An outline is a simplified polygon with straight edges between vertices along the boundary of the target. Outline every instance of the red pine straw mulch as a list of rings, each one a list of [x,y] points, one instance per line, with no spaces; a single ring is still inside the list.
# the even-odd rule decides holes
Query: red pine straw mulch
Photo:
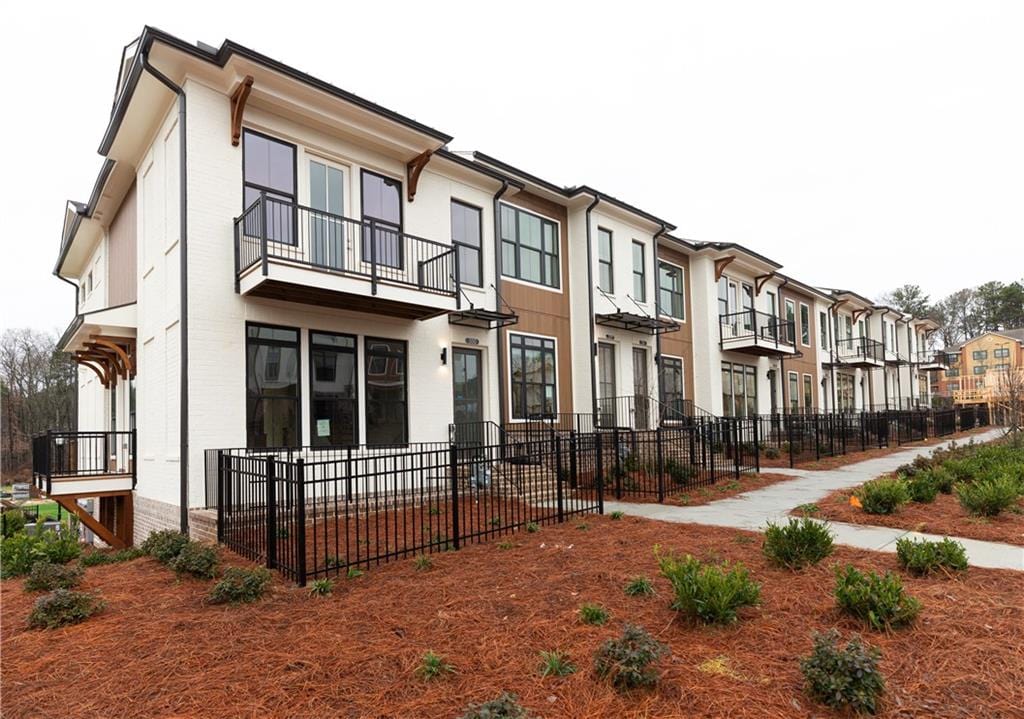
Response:
[[[990,425],[942,437],[933,437],[924,441],[899,445],[893,444],[889,447],[875,448],[863,451],[852,451],[846,454],[832,457],[823,457],[819,460],[800,461],[799,458],[795,463],[795,468],[810,470],[828,470],[835,469],[859,462],[886,456],[898,452],[918,447],[925,447],[938,445],[953,440],[962,443],[969,440],[973,436],[994,429]],[[782,468],[789,468],[789,456],[784,451],[778,459],[768,459],[762,455],[760,462],[761,467]]]
[[[964,510],[954,495],[939,494],[933,503],[907,503],[890,515],[875,515],[850,505],[849,500],[856,488],[834,492],[817,504],[821,511],[815,517],[851,523],[899,528],[927,533],[962,537],[1024,546],[1024,498],[1018,501],[1019,512],[1002,512],[997,517],[986,518],[973,516]]]
[[[772,474],[741,473],[737,479],[732,478],[724,479],[709,485],[684,489],[666,486],[665,500],[662,504],[680,506],[698,506],[797,478],[794,475]],[[648,494],[642,495],[634,495],[626,493],[621,501],[641,503],[658,503],[657,495]],[[606,489],[605,501],[620,501],[615,499],[614,494]]]
[[[46,632],[24,628],[32,596],[23,593],[20,579],[2,582],[4,717],[40,716],[55,705],[78,717],[457,717],[465,706],[512,690],[537,717],[819,717],[833,714],[805,696],[797,660],[811,649],[810,631],[839,627],[845,636],[858,631],[882,649],[887,688],[880,717],[1020,717],[1024,699],[1024,573],[971,568],[963,578],[905,579],[906,586],[925,606],[915,625],[888,635],[871,632],[838,612],[831,594],[834,559],[877,570],[896,569],[894,556],[843,548],[820,566],[798,573],[770,567],[761,556],[759,535],[714,527],[592,517],[585,532],[572,523],[515,535],[512,550],[488,544],[434,556],[434,567],[422,573],[405,561],[378,568],[355,580],[340,580],[334,596],[320,600],[276,580],[272,596],[251,606],[217,607],[202,604],[211,583],[174,579],[170,571],[148,559],[87,569],[86,588],[101,591],[109,604],[104,613],[74,627]],[[654,544],[702,556],[744,561],[763,586],[761,607],[743,611],[740,623],[726,628],[687,627],[669,606],[670,586],[658,575],[652,551]],[[605,639],[619,635],[625,621],[640,624],[673,649],[656,690],[621,695],[593,675],[593,654]],[[580,670],[566,678],[540,678],[539,651],[564,650]],[[434,650],[458,668],[457,675],[428,682],[414,676],[425,651]],[[576,612],[583,602],[601,602],[611,613],[609,624],[599,627],[580,625]],[[657,597],[628,598],[622,590],[627,579],[640,574],[653,578]]]

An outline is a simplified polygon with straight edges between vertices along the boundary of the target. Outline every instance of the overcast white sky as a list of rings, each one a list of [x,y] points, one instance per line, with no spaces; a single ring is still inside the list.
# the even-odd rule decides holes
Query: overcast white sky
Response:
[[[452,149],[479,149],[559,184],[586,183],[674,222],[684,238],[739,242],[782,263],[786,272],[813,284],[850,288],[872,297],[907,281],[921,284],[934,297],[991,279],[1011,281],[1024,274],[1024,2],[763,2],[641,2],[399,3],[207,2],[168,2],[146,9],[141,2],[10,3],[5,7],[0,56],[3,79],[2,253],[0,257],[0,322],[62,330],[72,318],[73,290],[52,276],[65,199],[86,200],[102,159],[95,152],[108,119],[120,50],[148,23],[191,41],[213,44],[232,39],[455,136]]]

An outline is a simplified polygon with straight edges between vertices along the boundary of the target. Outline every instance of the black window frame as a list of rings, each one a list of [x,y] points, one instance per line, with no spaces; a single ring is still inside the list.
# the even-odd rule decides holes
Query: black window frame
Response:
[[[682,267],[659,259],[658,268],[659,313],[685,323],[686,319],[685,287],[684,272]],[[670,271],[670,276],[678,278],[678,291],[662,285],[662,269]],[[674,296],[678,296],[681,311],[680,315],[673,314],[671,308],[671,300]],[[669,298],[669,305],[667,309],[664,299],[663,293],[667,293]]]
[[[597,286],[602,290],[610,294],[614,294],[614,234],[611,230],[598,226],[598,281]],[[602,233],[607,237],[607,258],[603,258]],[[603,286],[601,272],[607,266],[608,280],[608,286]]]
[[[269,196],[272,201],[284,202],[278,198],[284,197],[289,198],[288,203],[292,208],[298,208],[298,148],[296,144],[272,135],[249,128],[243,128],[241,140],[242,154],[242,213],[253,205],[246,205],[245,199],[246,189],[250,187]],[[289,147],[292,152],[292,180],[293,190],[290,195],[279,190],[246,180],[245,143],[246,137],[250,135],[260,137],[271,142]],[[268,241],[294,247],[299,244],[297,211],[293,209],[291,213],[291,237],[292,241],[288,242],[268,237]]]
[[[997,347],[993,349],[993,359],[1002,359],[1010,357],[1010,349],[1007,347]]]
[[[509,348],[508,371],[509,403],[510,418],[514,421],[525,421],[531,418],[527,411],[527,386],[534,383],[527,383],[525,371],[521,380],[522,390],[520,394],[521,402],[518,408],[513,400],[513,390],[516,383],[512,375],[513,369],[512,354],[518,351],[522,356],[521,366],[525,367],[525,353],[527,349],[538,351],[544,354],[551,354],[553,378],[549,384],[546,375],[542,377],[541,386],[545,387],[549,385],[553,387],[552,396],[553,407],[550,412],[542,412],[544,416],[557,415],[559,406],[558,387],[558,364],[557,341],[553,338],[530,334],[508,332],[508,339]],[[541,341],[541,347],[527,347],[525,342],[518,346],[514,343],[517,339],[521,340],[528,339]]]
[[[988,360],[988,349],[984,350],[972,350],[972,360]]]
[[[646,303],[646,247],[645,243],[636,240],[632,240],[631,247],[631,257],[634,299],[638,302]],[[638,270],[636,264],[636,256],[634,248],[640,248],[640,269]],[[637,284],[638,278],[640,283],[640,292],[637,297]]]
[[[363,420],[365,437],[367,446],[389,447],[400,447],[409,445],[409,411],[410,407],[409,386],[409,343],[405,340],[380,337],[365,336],[363,340],[364,374],[364,413]],[[403,429],[404,441],[400,442],[384,442],[376,443],[371,441],[369,416],[370,398],[370,364],[372,360],[380,358],[388,359],[398,356],[393,353],[376,354],[372,353],[370,348],[372,342],[397,343],[403,345],[403,352],[401,358],[404,362],[405,368],[402,374],[404,385],[404,425]]]
[[[527,210],[508,203],[499,203],[498,231],[501,250],[501,272],[502,276],[533,285],[545,287],[555,290],[561,290],[561,277],[562,271],[559,223],[538,213]],[[528,250],[540,252],[540,281],[524,278],[521,271],[521,254],[523,246],[520,241],[519,224],[520,215],[527,215],[537,218],[541,223],[541,249],[526,246]],[[504,211],[505,207],[511,211],[515,219],[515,226],[511,241],[505,238]],[[553,252],[549,253],[544,250],[544,225],[548,225],[552,228]],[[504,251],[507,244],[514,248],[515,267],[510,271],[504,260]],[[553,256],[556,266],[554,284],[545,281],[548,267],[546,259]]]
[[[800,327],[800,340],[802,346],[811,347],[812,343],[810,312],[810,306],[806,303],[801,301],[798,308]]]
[[[261,322],[245,321],[245,378],[246,400],[245,422],[246,426],[246,447],[253,449],[271,448],[275,445],[256,446],[250,441],[249,430],[250,421],[249,404],[250,371],[249,352],[250,342],[255,340],[257,344],[267,346],[288,347],[296,347],[296,395],[294,399],[296,406],[295,410],[296,424],[296,442],[293,446],[301,446],[303,436],[302,413],[301,409],[302,397],[301,365],[302,361],[302,333],[299,327]],[[287,341],[256,338],[250,338],[250,328],[263,328],[295,332],[296,338],[294,343]],[[288,399],[278,397],[272,399]],[[264,399],[262,394],[259,399]]]
[[[682,358],[673,356],[661,355],[660,371],[658,380],[661,391],[661,398],[665,406],[673,409],[682,414],[682,404],[685,399],[685,380],[684,367]],[[665,382],[666,372],[670,370],[670,365],[673,372],[678,370],[680,385],[678,392],[678,397],[671,397]],[[673,404],[675,402],[680,402],[678,407]]]
[[[463,249],[477,252],[477,265],[478,283],[467,281],[460,272],[459,283],[483,288],[484,279],[483,274],[483,248],[484,240],[483,217],[483,208],[453,197],[450,201],[450,216],[452,207],[457,205],[477,212],[480,243],[477,247],[456,240],[454,230],[454,223],[450,224],[452,244],[456,249],[455,262],[459,262],[460,253]]]
[[[367,228],[369,224],[373,224],[386,230],[393,230],[397,237],[397,264],[382,261],[378,251],[377,264],[401,271],[405,269],[404,234],[404,188],[402,180],[365,168],[360,168],[360,181],[359,185],[360,203],[360,219],[364,227],[360,241],[360,254],[362,262],[367,263],[371,262],[371,253],[369,249]],[[398,189],[398,201],[399,219],[397,227],[392,221],[366,214],[365,203],[364,181],[367,175],[381,179],[386,183],[393,183]]]
[[[358,336],[354,334],[321,330],[310,328],[308,332],[309,398],[310,445],[320,447],[356,447],[360,445],[360,432],[361,428],[359,406],[359,391],[360,385]],[[314,405],[316,394],[314,387],[316,380],[316,369],[314,361],[314,352],[319,348],[342,352],[342,349],[332,345],[318,344],[314,339],[314,335],[323,335],[351,339],[353,343],[351,351],[355,375],[353,384],[355,395],[351,400],[354,404],[353,419],[354,423],[353,432],[353,442],[349,444],[317,444],[314,429],[316,425],[316,419],[314,415]]]

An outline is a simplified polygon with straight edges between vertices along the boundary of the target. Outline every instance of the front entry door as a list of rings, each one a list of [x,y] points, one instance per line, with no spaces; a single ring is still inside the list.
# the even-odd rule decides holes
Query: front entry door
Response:
[[[648,403],[648,374],[647,353],[646,349],[634,347],[633,352],[634,403],[635,411],[635,429],[648,429],[650,413]]]
[[[310,206],[308,230],[312,264],[333,269],[344,269],[345,240],[344,207],[344,173],[342,169],[325,162],[310,159],[309,164],[309,186]]]
[[[485,431],[482,424],[483,416],[482,351],[455,347],[452,352],[453,360],[453,372],[454,419],[456,432],[455,441],[458,446],[482,446],[486,441]]]

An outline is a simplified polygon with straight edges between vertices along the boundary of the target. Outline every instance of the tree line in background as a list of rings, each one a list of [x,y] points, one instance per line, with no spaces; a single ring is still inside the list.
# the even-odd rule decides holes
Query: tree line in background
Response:
[[[939,326],[937,334],[944,347],[952,347],[987,331],[1012,329],[1024,327],[1024,279],[1006,284],[996,281],[987,282],[976,287],[959,290],[934,303],[919,285],[907,284],[883,295],[878,301],[913,316],[933,319]]]
[[[77,366],[71,355],[56,349],[58,337],[54,334],[26,328],[5,330],[0,338],[0,415],[2,422],[0,433],[0,469],[5,476],[28,465],[31,457],[31,436],[51,428],[76,429]]]

